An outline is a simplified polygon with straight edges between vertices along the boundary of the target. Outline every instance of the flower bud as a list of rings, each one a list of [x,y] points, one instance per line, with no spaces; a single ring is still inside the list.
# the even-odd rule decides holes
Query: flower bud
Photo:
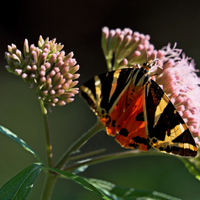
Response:
[[[147,61],[146,60],[147,54],[150,58],[151,57],[155,56],[155,53],[154,46],[149,43],[150,37],[151,36],[147,35],[141,34],[137,32],[133,32],[131,29],[127,28],[121,31],[120,29],[113,30],[109,30],[106,26],[102,30],[102,48],[104,53],[105,59],[106,57],[108,67],[108,71],[115,70],[122,66],[126,67],[129,67],[134,65],[135,64],[141,64]],[[129,62],[125,66],[122,64],[124,59],[125,60]]]
[[[23,49],[23,56],[21,51],[17,49],[16,45],[12,44],[8,46],[8,52],[5,53],[5,57],[7,61],[8,65],[6,68],[8,71],[22,77],[23,80],[28,83],[35,88],[37,94],[39,99],[44,101],[44,103],[53,106],[60,105],[60,106],[73,101],[74,94],[77,94],[78,88],[74,88],[75,84],[76,86],[78,82],[73,80],[79,78],[80,75],[75,73],[79,70],[79,65],[76,65],[76,61],[73,57],[73,52],[68,53],[70,54],[65,55],[65,51],[62,50],[64,46],[60,43],[56,43],[56,39],[50,40],[47,38],[44,40],[40,35],[37,48],[34,44],[29,45],[28,41],[29,40],[25,39]]]

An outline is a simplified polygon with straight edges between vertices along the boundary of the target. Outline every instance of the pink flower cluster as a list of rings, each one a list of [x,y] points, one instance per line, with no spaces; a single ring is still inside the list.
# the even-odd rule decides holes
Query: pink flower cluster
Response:
[[[196,143],[200,145],[198,138],[200,135],[200,88],[200,80],[196,73],[194,61],[189,58],[184,55],[186,54],[181,54],[182,50],[176,48],[176,44],[172,49],[169,45],[159,50],[155,50],[153,45],[149,41],[151,36],[134,32],[130,29],[126,28],[123,30],[119,29],[113,30],[109,30],[106,26],[102,30],[102,47],[109,71],[118,69],[122,67],[132,67],[136,64],[142,64],[148,60],[154,60],[156,57],[158,60],[158,65],[152,68],[149,75],[157,75],[154,79],[163,89],[164,91],[169,97],[176,108],[179,112],[182,117],[187,124],[191,132],[195,138]]]
[[[149,60],[150,59],[154,59],[157,53],[157,51],[155,50],[153,45],[149,43],[150,37],[151,36],[147,35],[141,34],[137,32],[133,32],[131,29],[127,28],[123,29],[125,30],[118,29],[114,30],[110,30],[106,27],[105,26],[102,30],[102,46],[103,52],[107,62],[108,68],[109,71],[118,69],[118,68],[126,66],[130,67],[136,64],[141,64],[147,61],[147,56]],[[112,62],[114,58],[114,63],[112,63]]]
[[[36,93],[38,94],[38,98],[43,100],[45,104],[53,106],[61,106],[73,101],[74,95],[78,93],[78,88],[73,87],[77,85],[78,81],[76,80],[80,75],[76,73],[79,69],[79,65],[76,65],[76,61],[73,57],[73,51],[66,56],[64,51],[60,51],[63,49],[63,45],[56,43],[56,39],[50,40],[47,37],[45,41],[40,35],[37,48],[33,43],[30,47],[26,38],[24,44],[23,56],[20,50],[13,44],[8,46],[8,52],[4,53],[7,60],[8,66],[5,68],[10,72],[22,77],[22,79],[36,89]]]

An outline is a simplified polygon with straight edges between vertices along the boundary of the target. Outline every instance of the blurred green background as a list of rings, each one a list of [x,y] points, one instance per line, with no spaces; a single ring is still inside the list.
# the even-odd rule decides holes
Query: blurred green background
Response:
[[[95,75],[106,71],[105,61],[100,46],[102,27],[107,26],[111,29],[128,27],[135,31],[150,35],[152,44],[158,49],[168,44],[178,42],[178,48],[182,48],[186,55],[195,59],[197,69],[200,65],[200,23],[199,1],[176,1],[172,0],[164,1],[155,0],[147,1],[142,0],[138,1],[105,0],[97,1],[91,0],[79,1],[75,0],[71,1],[61,0],[54,1],[50,0],[17,1],[5,1],[1,6],[0,39],[0,91],[1,95],[0,102],[0,124],[8,128],[24,140],[45,160],[44,131],[40,109],[35,93],[19,78],[7,72],[5,66],[4,52],[7,51],[7,45],[13,43],[20,49],[22,49],[24,38],[28,39],[30,44],[37,44],[39,36],[54,38],[65,45],[64,49],[67,53],[73,51],[77,60],[81,67],[79,72],[81,76],[79,80],[79,86],[84,82]],[[161,156],[147,156],[117,160],[92,166],[85,171],[82,175],[106,180],[115,183],[119,186],[158,191],[184,199],[200,200],[200,183],[186,170],[184,166],[177,158],[160,155]],[[55,162],[66,149],[70,145],[82,134],[96,122],[96,117],[80,97],[76,96],[75,101],[63,107],[52,108],[52,112],[49,116]],[[4,136],[0,134],[0,186],[26,167],[36,161],[33,156],[23,150],[20,146]],[[101,199],[70,181],[66,180],[59,180],[56,184],[52,198],[54,200],[64,200],[69,199],[76,200]],[[121,147],[116,143],[112,137],[107,136],[105,132],[100,132],[91,139],[80,151],[85,152],[105,148],[108,152],[123,151]],[[40,195],[44,179],[44,173],[42,172],[29,196],[28,200],[37,200]]]

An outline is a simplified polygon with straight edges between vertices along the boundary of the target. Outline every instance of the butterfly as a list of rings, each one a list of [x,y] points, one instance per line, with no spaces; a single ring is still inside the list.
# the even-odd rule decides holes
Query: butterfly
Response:
[[[166,153],[177,154],[175,155],[184,156],[195,157],[197,153],[197,147],[191,133],[186,124],[168,97],[157,83],[151,79],[150,72],[150,68],[155,65],[157,60],[152,60],[145,63],[139,68],[128,68],[120,69],[102,74],[96,76],[82,85],[80,91],[81,95],[87,102],[91,108],[99,118],[102,123],[106,126],[106,131],[108,135],[115,136],[115,140],[124,148],[138,148],[139,150],[146,151],[152,147]]]

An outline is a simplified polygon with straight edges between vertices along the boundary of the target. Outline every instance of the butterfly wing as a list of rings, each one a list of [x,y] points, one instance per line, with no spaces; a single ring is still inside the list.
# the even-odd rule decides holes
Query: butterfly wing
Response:
[[[127,99],[130,94],[127,94],[130,92],[130,88],[129,88],[132,78],[136,71],[132,68],[128,68],[110,72],[96,76],[81,86],[81,95],[88,103],[92,109],[99,117],[106,127],[107,134],[113,136],[117,135],[115,139],[122,147],[127,148],[137,148],[146,151],[151,147],[147,140],[147,136],[145,130],[145,123],[143,115],[143,99],[142,86],[139,94],[136,92],[132,92],[132,90],[139,91],[135,88],[131,88],[131,92],[133,96],[131,102],[127,103]]]
[[[194,140],[187,126],[178,112],[167,96],[159,86],[157,83],[152,80],[148,83],[147,83],[144,90],[144,116],[146,124],[146,131],[148,136],[149,144],[155,148],[165,152],[170,153],[177,154],[181,156],[190,156],[195,157],[197,153],[197,148]]]
[[[95,76],[95,77],[87,82],[83,85],[81,86],[81,90],[80,92],[82,97],[87,101],[91,108],[99,117],[102,122],[103,122],[106,126],[108,122],[110,117],[110,113],[112,112],[114,108],[117,104],[119,100],[127,89],[130,83],[133,69],[127,68],[128,69],[123,69],[110,72]]]
[[[143,91],[141,91],[139,95],[137,97],[128,107],[125,112],[122,113],[116,120],[115,126],[118,133],[115,139],[122,147],[127,148],[137,148],[140,150],[146,151],[151,147],[148,142],[147,137],[147,135],[145,129],[145,124],[143,112]],[[119,102],[118,107],[120,104],[121,98]],[[116,113],[111,113],[112,116]]]

